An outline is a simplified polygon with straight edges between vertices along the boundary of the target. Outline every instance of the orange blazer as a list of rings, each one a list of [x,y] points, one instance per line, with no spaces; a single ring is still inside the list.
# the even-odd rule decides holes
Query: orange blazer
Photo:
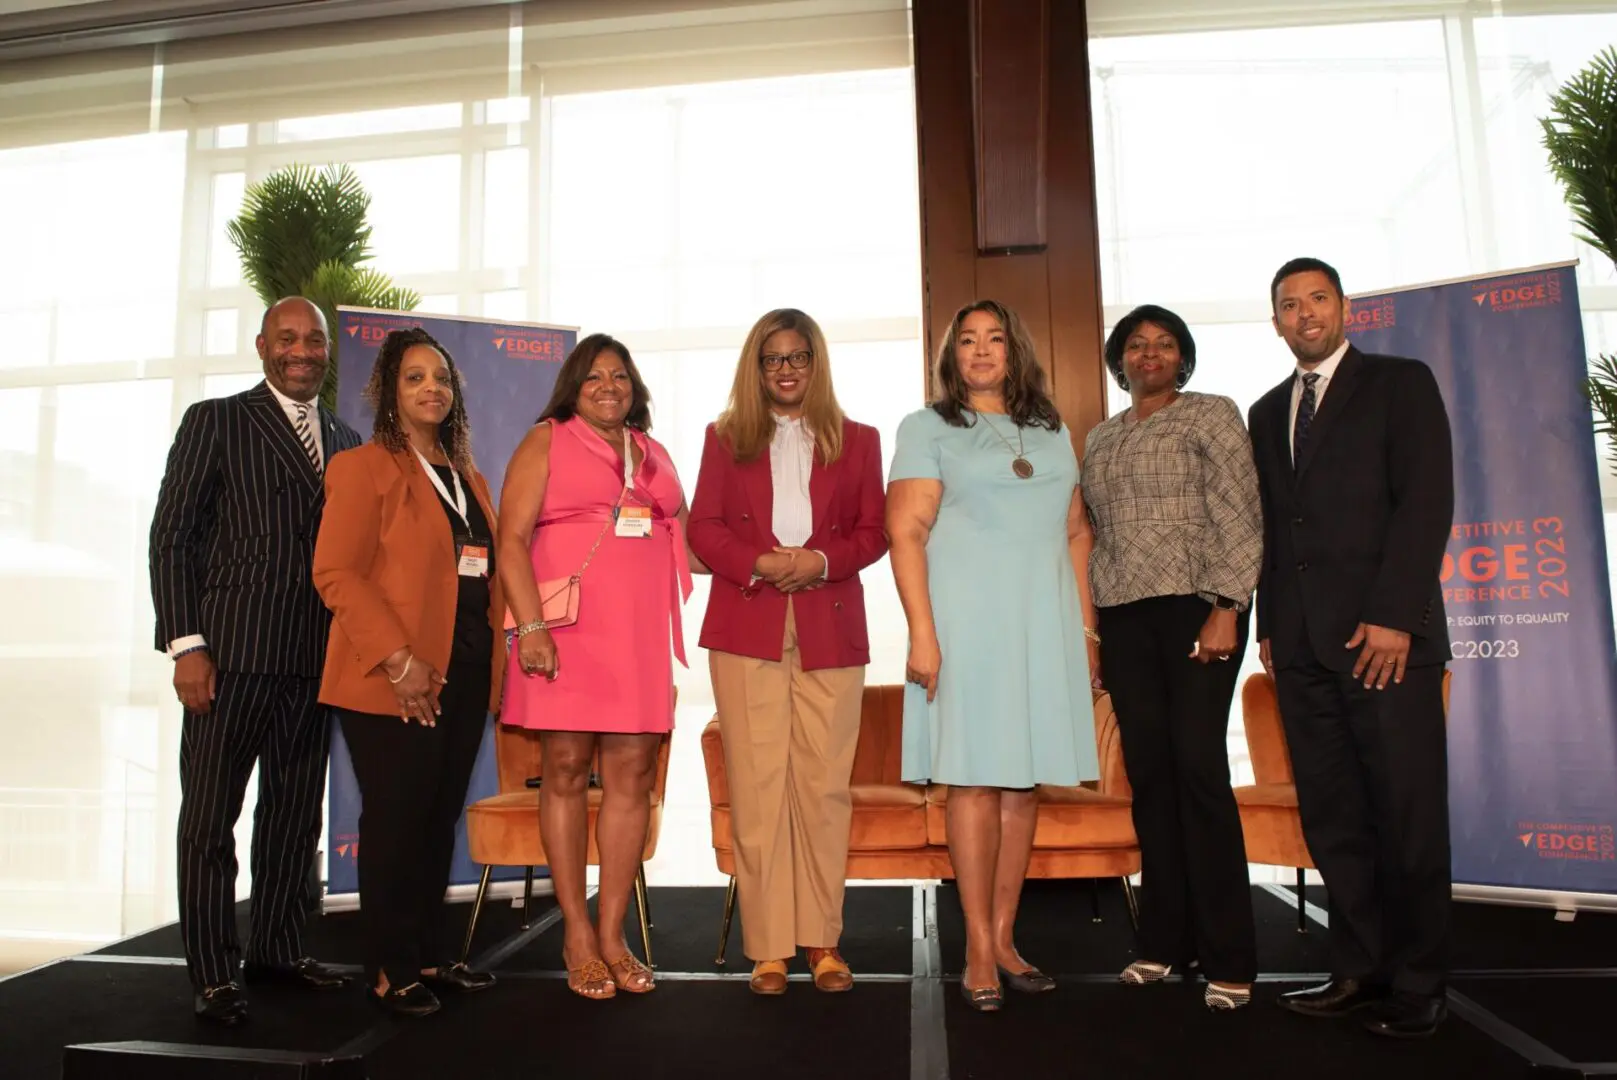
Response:
[[[398,711],[397,698],[380,663],[403,646],[444,675],[450,659],[458,593],[458,576],[450,518],[413,452],[395,453],[374,442],[332,456],[325,475],[326,504],[313,558],[313,583],[333,616],[319,701],[346,710],[391,715]],[[491,578],[489,621],[494,634],[490,711],[498,711],[505,665],[503,592],[497,576]],[[493,529],[498,527],[486,480],[475,471],[468,484]]]

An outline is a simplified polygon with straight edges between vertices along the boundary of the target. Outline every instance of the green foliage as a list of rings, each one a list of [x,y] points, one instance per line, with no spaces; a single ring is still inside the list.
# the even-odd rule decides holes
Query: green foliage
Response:
[[[1581,230],[1578,237],[1617,263],[1617,48],[1608,47],[1552,96],[1550,116],[1540,119],[1552,173],[1563,187],[1565,198]],[[1617,361],[1603,354],[1595,359],[1583,388],[1596,412],[1595,434],[1607,438],[1613,471],[1617,473]]]
[[[336,307],[340,305],[411,311],[421,300],[415,292],[395,286],[387,274],[361,264],[369,261],[371,229],[366,220],[371,200],[356,175],[346,164],[319,168],[296,164],[276,172],[246,189],[241,214],[227,224],[227,236],[240,255],[244,276],[266,307],[287,296],[304,296],[323,309],[332,333],[329,365],[320,400],[329,408],[335,408],[340,370]]]

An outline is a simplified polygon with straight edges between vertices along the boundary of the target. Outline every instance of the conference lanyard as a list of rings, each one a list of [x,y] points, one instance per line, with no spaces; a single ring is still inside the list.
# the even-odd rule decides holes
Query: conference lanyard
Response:
[[[451,474],[454,486],[454,495],[453,499],[435,470],[421,452],[412,446],[412,449],[420,462],[429,480],[446,503],[450,504],[470,532],[471,527],[467,513],[467,501],[458,472],[451,465]]]

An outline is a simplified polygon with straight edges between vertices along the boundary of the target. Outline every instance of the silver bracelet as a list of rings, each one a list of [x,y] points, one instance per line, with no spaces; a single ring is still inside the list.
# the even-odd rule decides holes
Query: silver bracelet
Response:
[[[389,678],[390,683],[396,685],[402,681],[407,675],[413,661],[413,653],[407,657],[403,670],[398,678]]]

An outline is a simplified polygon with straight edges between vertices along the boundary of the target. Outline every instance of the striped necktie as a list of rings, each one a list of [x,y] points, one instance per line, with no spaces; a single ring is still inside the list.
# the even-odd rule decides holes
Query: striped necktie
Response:
[[[294,425],[297,436],[317,476],[322,473],[322,463],[319,449],[315,441],[309,417],[311,406],[301,403],[295,403],[296,417]]]
[[[1317,403],[1316,384],[1321,377],[1318,373],[1306,373],[1302,377],[1303,386],[1294,423],[1293,442],[1293,451],[1294,467],[1301,459],[1306,441],[1316,410]]]

